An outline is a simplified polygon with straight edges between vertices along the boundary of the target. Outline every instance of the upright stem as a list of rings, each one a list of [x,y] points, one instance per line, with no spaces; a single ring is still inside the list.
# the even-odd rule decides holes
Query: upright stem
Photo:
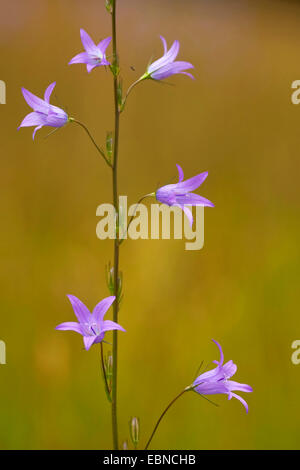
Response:
[[[114,94],[115,119],[114,134],[114,141],[113,164],[112,172],[113,178],[113,201],[116,217],[116,232],[114,242],[114,294],[117,298],[113,304],[113,321],[117,323],[118,319],[119,301],[118,297],[119,269],[119,245],[118,238],[119,216],[118,193],[118,156],[119,134],[119,122],[120,116],[118,100],[118,61],[117,48],[116,25],[116,4],[117,0],[113,0],[112,5],[112,36],[113,58]],[[114,450],[118,450],[118,434],[117,411],[117,382],[118,348],[118,335],[117,330],[113,330],[113,345],[112,352],[113,360],[112,383],[112,426],[113,444]]]

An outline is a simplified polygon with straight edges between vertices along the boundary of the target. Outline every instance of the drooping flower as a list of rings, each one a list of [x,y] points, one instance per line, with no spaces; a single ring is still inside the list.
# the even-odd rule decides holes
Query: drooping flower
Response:
[[[162,80],[171,76],[175,74],[184,74],[190,77],[190,78],[194,78],[194,76],[184,70],[194,68],[192,64],[188,62],[180,61],[175,61],[176,58],[179,52],[180,45],[178,40],[175,40],[169,50],[168,50],[166,41],[164,37],[160,36],[163,43],[164,51],[164,55],[160,58],[148,66],[146,73],[140,78],[142,79],[151,78],[155,80]]]
[[[61,324],[56,327],[56,330],[69,330],[74,331],[82,335],[84,341],[85,349],[89,350],[92,345],[103,341],[106,331],[117,330],[126,331],[118,324],[109,320],[103,320],[105,314],[115,300],[115,296],[110,296],[105,298],[96,305],[92,313],[89,310],[79,299],[72,295],[67,295],[72,305],[75,314],[79,322],[66,322]]]
[[[227,394],[229,400],[233,397],[237,398],[244,406],[248,414],[248,405],[245,400],[233,391],[251,392],[253,391],[252,387],[246,384],[242,384],[231,380],[228,380],[237,372],[237,366],[231,360],[224,364],[224,355],[221,346],[217,341],[213,340],[219,349],[220,353],[220,361],[213,361],[217,366],[217,367],[207,372],[205,372],[196,378],[191,387],[196,392],[202,395]]]
[[[33,109],[33,112],[27,114],[18,128],[25,127],[36,126],[33,133],[33,138],[34,140],[36,131],[44,126],[48,126],[58,128],[64,126],[68,121],[68,116],[66,112],[62,109],[49,103],[50,97],[57,82],[52,82],[48,87],[45,92],[44,96],[44,100],[38,97],[30,92],[26,89],[22,87],[22,92],[25,100],[29,106]]]
[[[187,205],[194,206],[205,206],[214,207],[213,203],[207,199],[199,195],[189,192],[198,188],[204,181],[208,175],[208,172],[204,172],[193,177],[183,182],[184,174],[182,168],[177,163],[177,167],[179,175],[179,179],[178,183],[164,186],[158,189],[155,194],[157,200],[170,206],[179,206],[184,211],[188,218],[191,226],[193,223],[193,217],[191,212]]]
[[[85,30],[80,29],[80,33],[81,39],[85,52],[80,53],[73,57],[69,63],[69,65],[72,64],[82,63],[87,65],[87,71],[90,72],[93,68],[104,65],[110,65],[110,62],[106,58],[106,50],[112,38],[108,37],[103,39],[97,46]]]

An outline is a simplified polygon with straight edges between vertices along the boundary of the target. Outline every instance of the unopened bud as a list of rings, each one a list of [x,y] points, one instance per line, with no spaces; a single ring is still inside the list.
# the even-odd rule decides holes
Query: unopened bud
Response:
[[[123,450],[128,450],[128,441],[126,438],[125,442],[124,440],[122,446]]]
[[[107,11],[111,14],[112,12],[112,0],[105,0],[105,6]]]
[[[129,424],[130,432],[130,434],[132,442],[135,448],[137,447],[139,440],[140,429],[139,422],[139,418],[135,417],[132,417]]]

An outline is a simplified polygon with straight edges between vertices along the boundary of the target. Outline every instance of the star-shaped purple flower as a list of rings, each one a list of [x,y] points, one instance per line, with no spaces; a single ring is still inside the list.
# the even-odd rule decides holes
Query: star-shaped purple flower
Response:
[[[36,131],[45,126],[49,126],[57,128],[64,126],[68,121],[68,116],[66,112],[62,109],[49,103],[50,97],[57,82],[52,82],[48,87],[45,92],[43,100],[30,92],[24,88],[22,88],[22,92],[25,100],[29,106],[33,109],[33,112],[27,114],[18,128],[24,127],[37,126],[34,130],[33,135],[34,140]]]
[[[233,397],[237,398],[244,406],[248,414],[248,405],[244,399],[232,391],[252,392],[253,390],[251,386],[233,381],[229,380],[237,371],[237,366],[231,360],[224,364],[224,355],[221,346],[217,341],[213,340],[220,350],[220,361],[213,361],[217,366],[217,367],[198,376],[191,387],[198,393],[202,395],[227,394],[229,400]]]
[[[90,72],[95,67],[105,65],[110,65],[110,62],[106,58],[106,50],[112,38],[108,37],[103,39],[97,46],[85,30],[81,29],[80,31],[81,39],[85,52],[80,53],[73,57],[69,63],[70,64],[82,63],[87,65],[87,71]]]
[[[196,206],[205,206],[214,207],[213,203],[207,199],[199,195],[189,192],[198,188],[204,181],[208,175],[208,172],[204,172],[193,177],[183,182],[184,174],[182,169],[177,163],[177,167],[179,175],[179,182],[175,184],[169,184],[158,189],[155,194],[157,200],[170,206],[179,206],[184,211],[188,218],[191,226],[193,223],[193,217],[191,211],[185,205]]]
[[[191,78],[195,78],[191,74],[185,71],[187,69],[194,68],[192,64],[188,62],[180,61],[175,61],[176,58],[179,52],[180,45],[178,40],[175,40],[169,50],[168,50],[166,41],[164,37],[160,36],[163,43],[164,51],[164,55],[159,59],[154,62],[148,66],[147,70],[142,79],[151,78],[155,80],[162,80],[171,76],[175,74],[185,74]]]
[[[79,322],[66,322],[61,324],[56,327],[56,330],[69,330],[74,331],[82,335],[84,341],[85,349],[89,350],[92,345],[103,341],[106,331],[117,330],[126,331],[118,324],[109,320],[103,320],[104,316],[114,301],[116,297],[112,296],[105,298],[97,304],[92,313],[89,310],[78,298],[72,295],[67,295],[72,305],[75,314]]]

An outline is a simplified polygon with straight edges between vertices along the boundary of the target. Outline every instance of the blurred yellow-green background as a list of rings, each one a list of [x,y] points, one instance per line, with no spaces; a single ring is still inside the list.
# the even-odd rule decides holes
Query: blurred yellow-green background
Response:
[[[145,81],[132,94],[122,117],[119,178],[121,194],[127,194],[131,203],[176,176],[176,163],[182,164],[187,178],[208,169],[209,176],[199,193],[215,202],[215,208],[205,210],[205,246],[200,252],[184,250],[184,241],[153,240],[127,241],[122,245],[121,265],[124,275],[125,294],[119,320],[128,332],[120,335],[119,394],[120,441],[128,437],[128,419],[134,414],[141,418],[142,444],[147,439],[162,408],[191,381],[201,360],[206,364],[219,356],[211,337],[222,343],[226,360],[232,359],[239,365],[235,380],[253,385],[254,392],[245,396],[249,404],[249,415],[237,400],[227,401],[226,396],[212,397],[220,406],[216,408],[194,393],[184,396],[168,414],[151,446],[157,449],[258,449],[299,448],[300,414],[300,367],[291,363],[292,342],[300,338],[299,303],[299,233],[299,181],[300,107],[291,103],[291,83],[300,77],[300,1],[118,0],[119,51],[125,87],[143,74],[150,58],[161,56],[160,33],[167,38],[169,45],[175,38],[181,42],[180,59],[195,64],[195,82],[182,75],[168,80],[174,87]],[[96,239],[97,205],[111,201],[110,173],[81,129],[73,124],[45,139],[48,129],[41,129],[32,143],[32,129],[16,129],[30,109],[21,95],[21,85],[40,96],[51,81],[58,81],[51,101],[88,125],[99,144],[113,125],[111,74],[100,67],[87,74],[85,66],[66,65],[82,48],[78,29],[85,28],[97,42],[110,34],[110,20],[102,0],[0,0],[0,79],[7,83],[7,104],[0,105],[1,141],[1,300],[0,339],[6,342],[8,364],[0,366],[0,448],[5,449],[111,448],[110,412],[101,380],[98,346],[86,352],[79,334],[55,332],[56,324],[75,319],[66,294],[75,294],[91,308],[107,294],[104,267],[112,258],[112,242]]]

